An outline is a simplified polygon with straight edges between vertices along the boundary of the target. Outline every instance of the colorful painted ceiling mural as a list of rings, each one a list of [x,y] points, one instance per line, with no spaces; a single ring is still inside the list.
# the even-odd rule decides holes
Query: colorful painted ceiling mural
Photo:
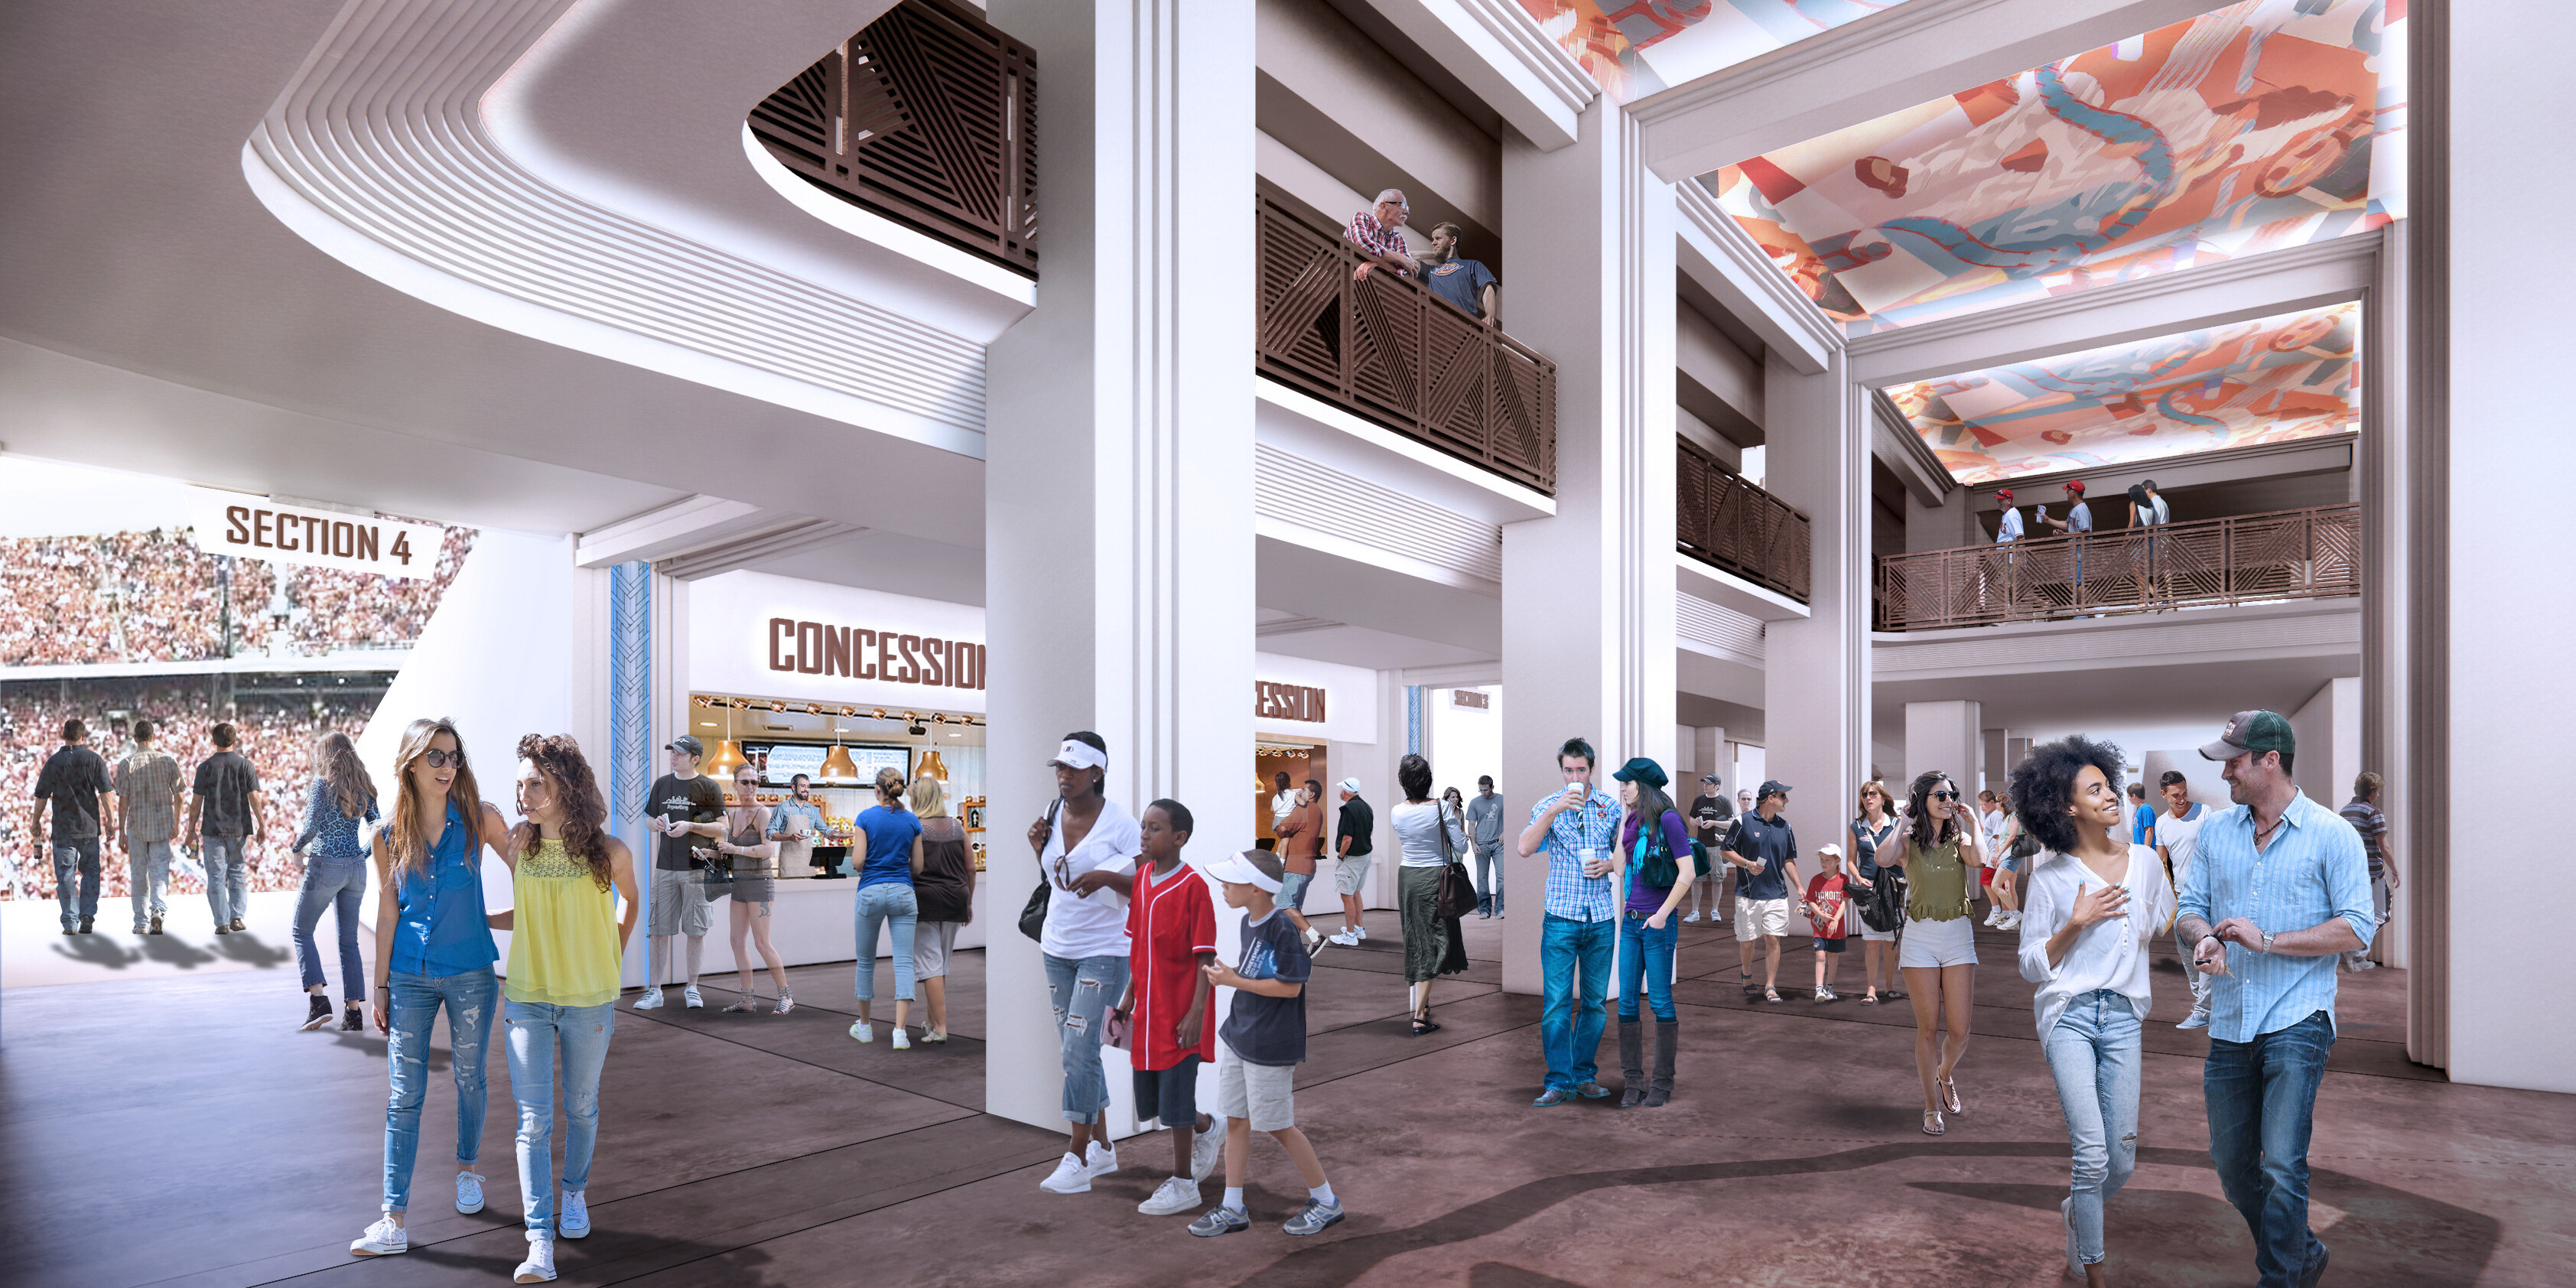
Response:
[[[1954,477],[1970,487],[2066,469],[2103,467],[2350,431],[2358,429],[2357,357],[2361,306],[2349,303],[1907,384],[1885,390]]]
[[[1612,102],[1623,104],[1903,3],[1899,0],[1519,0],[1554,42],[1574,56]]]
[[[2403,215],[2404,0],[2251,0],[1716,171],[1701,182],[1805,292],[1855,336],[2372,229]]]

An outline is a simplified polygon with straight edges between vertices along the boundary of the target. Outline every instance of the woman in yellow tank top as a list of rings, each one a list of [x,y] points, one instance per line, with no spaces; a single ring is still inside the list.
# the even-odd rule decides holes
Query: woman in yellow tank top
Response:
[[[508,1070],[519,1112],[517,1159],[530,1252],[515,1277],[519,1283],[553,1279],[553,1238],[583,1238],[591,1229],[584,1196],[597,1135],[600,1078],[613,1030],[624,952],[640,909],[630,849],[605,831],[606,806],[594,775],[572,737],[526,735],[518,743],[517,802],[523,818],[505,855],[513,874],[513,909],[490,916],[492,928],[512,930],[504,994]],[[566,1124],[560,1212],[555,1201],[551,1141],[559,1052]]]

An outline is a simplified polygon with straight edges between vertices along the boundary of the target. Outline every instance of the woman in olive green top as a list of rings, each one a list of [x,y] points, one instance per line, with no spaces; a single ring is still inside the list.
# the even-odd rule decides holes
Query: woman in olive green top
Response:
[[[591,1230],[584,1195],[597,1135],[600,1080],[612,1033],[625,949],[640,908],[629,847],[605,831],[606,806],[594,775],[572,737],[527,735],[518,744],[517,802],[523,818],[504,857],[513,872],[514,907],[489,917],[493,929],[512,930],[504,995],[508,1069],[519,1114],[517,1157],[529,1251],[514,1278],[522,1283],[553,1280],[553,1239],[585,1237]],[[557,1214],[551,1168],[551,1139],[558,1050],[566,1116],[562,1204]]]
[[[1917,1025],[1916,1060],[1924,1097],[1923,1131],[1934,1136],[1946,1133],[1946,1116],[1964,1112],[1953,1078],[1969,1039],[1975,959],[1972,902],[1984,858],[1979,849],[1979,828],[1962,822],[1960,796],[1952,780],[1938,770],[1925,772],[1912,783],[1904,859],[1909,881],[1907,915],[1900,938],[1899,960]],[[1946,1039],[1939,1033],[1946,1019]]]

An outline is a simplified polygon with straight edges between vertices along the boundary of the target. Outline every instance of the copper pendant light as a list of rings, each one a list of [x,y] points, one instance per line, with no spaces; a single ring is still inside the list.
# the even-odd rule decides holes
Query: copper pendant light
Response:
[[[851,782],[857,779],[858,771],[846,748],[836,742],[824,759],[820,767],[820,777],[824,780],[834,782]]]
[[[736,740],[728,738],[720,740],[715,757],[706,767],[708,773],[720,779],[728,779],[747,763]]]

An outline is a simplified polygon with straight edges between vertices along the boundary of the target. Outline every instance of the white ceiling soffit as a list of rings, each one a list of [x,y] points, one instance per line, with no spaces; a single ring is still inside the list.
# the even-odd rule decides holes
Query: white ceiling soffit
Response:
[[[1845,342],[1842,329],[1795,285],[1694,178],[1675,184],[1678,235],[1677,270],[1707,290],[1736,320],[1754,332],[1764,345],[1803,375],[1821,374]]]
[[[984,411],[983,344],[692,236],[683,236],[646,217],[580,197],[524,166],[485,117],[485,97],[562,21],[616,15],[618,5],[540,0],[350,0],[243,147],[242,171],[265,206],[300,236],[360,272],[440,307],[522,335],[979,459]],[[833,15],[807,5],[796,44],[775,52],[779,73],[717,113],[730,119],[885,7],[871,0]],[[692,60],[755,47],[737,39],[745,16],[728,7],[720,35],[682,24],[624,73],[659,89]],[[721,144],[741,167],[738,135],[727,118]]]
[[[2383,239],[2404,234],[2394,223],[2380,230],[2251,255],[1861,337],[1849,343],[1851,376],[1859,383],[1879,388],[2361,299],[2376,282]]]
[[[1960,486],[1900,409],[1882,390],[1870,390],[1873,448],[1914,498],[1926,506],[1938,507]]]
[[[1642,127],[1646,165],[1668,183],[1685,179],[2196,16],[2214,6],[2215,0],[1908,0],[1904,3],[1630,104]]]
[[[1575,141],[1578,116],[1598,93],[1596,85],[1573,58],[1547,36],[1516,0],[1367,0],[1538,149],[1549,152]]]

